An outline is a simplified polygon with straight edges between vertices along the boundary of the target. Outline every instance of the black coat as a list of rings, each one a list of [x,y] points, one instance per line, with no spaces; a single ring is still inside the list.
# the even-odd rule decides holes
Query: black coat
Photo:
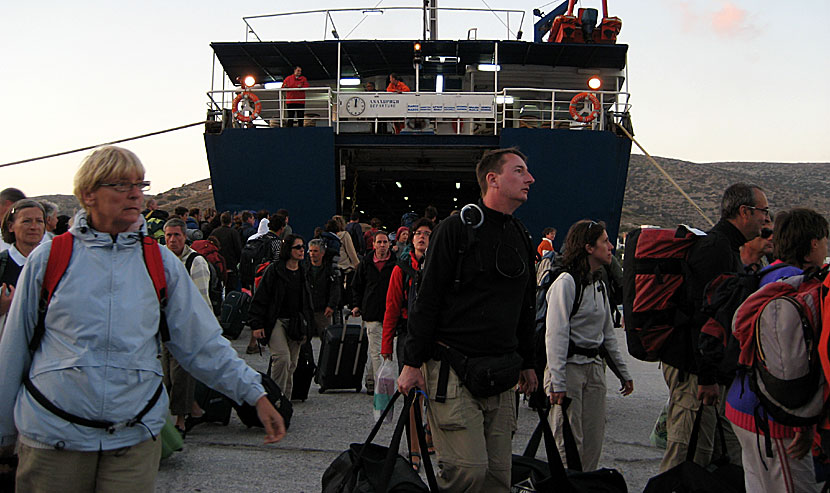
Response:
[[[249,324],[252,330],[265,329],[266,340],[270,339],[271,333],[276,322],[280,307],[284,299],[289,280],[286,267],[284,262],[275,262],[268,266],[263,274],[262,281],[256,290],[249,309]],[[302,313],[308,323],[313,323],[313,314],[311,304],[311,293],[307,278],[304,264],[300,262],[299,267],[301,271],[303,282]]]
[[[392,254],[380,272],[374,265],[374,251],[366,254],[358,266],[352,286],[352,307],[359,307],[363,321],[383,321],[386,305],[386,298],[391,274],[397,262]]]

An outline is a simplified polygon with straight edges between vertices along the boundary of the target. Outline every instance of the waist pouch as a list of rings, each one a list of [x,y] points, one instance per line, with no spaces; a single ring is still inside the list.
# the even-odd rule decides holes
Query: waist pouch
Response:
[[[291,340],[296,341],[301,341],[308,335],[308,323],[302,313],[299,313],[295,316],[290,318],[286,328],[286,337]]]
[[[457,374],[462,383],[474,397],[484,398],[494,396],[512,388],[518,383],[523,360],[515,351],[497,356],[468,357],[459,351],[448,346],[439,345],[439,357],[443,365],[449,364]],[[446,382],[439,382],[438,394],[446,394]],[[442,367],[441,374],[445,373]],[[439,377],[440,381],[445,379]]]

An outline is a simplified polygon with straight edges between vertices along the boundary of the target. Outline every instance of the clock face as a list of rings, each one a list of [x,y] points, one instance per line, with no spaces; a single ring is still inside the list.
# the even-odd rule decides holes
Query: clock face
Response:
[[[359,116],[365,111],[366,105],[365,101],[361,98],[356,96],[347,100],[346,105],[346,109],[349,114],[353,116]]]

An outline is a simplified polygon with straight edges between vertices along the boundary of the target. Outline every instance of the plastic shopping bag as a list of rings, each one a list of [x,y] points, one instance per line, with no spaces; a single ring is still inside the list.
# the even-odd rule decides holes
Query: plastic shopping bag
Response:
[[[669,400],[667,400],[662,409],[658,417],[654,427],[650,435],[650,441],[653,446],[661,449],[665,449],[667,445],[667,413],[669,404]]]
[[[373,411],[375,420],[379,420],[382,413],[397,390],[397,379],[398,377],[396,364],[391,360],[384,359],[375,376],[374,398]],[[387,413],[386,422],[392,422],[394,411]]]

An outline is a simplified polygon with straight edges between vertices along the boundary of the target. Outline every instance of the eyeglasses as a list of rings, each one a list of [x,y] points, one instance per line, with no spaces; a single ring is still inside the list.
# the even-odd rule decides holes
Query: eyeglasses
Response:
[[[142,181],[134,183],[128,182],[106,183],[102,183],[98,186],[105,187],[111,187],[116,191],[121,193],[128,192],[133,188],[137,188],[141,192],[149,190],[150,186],[150,181]]]
[[[430,237],[431,235],[431,231],[417,231],[412,234],[415,236],[421,236]]]
[[[304,250],[304,245],[295,245],[291,247],[291,249],[298,250]]]
[[[746,205],[747,208],[754,210],[760,211],[766,215],[766,216],[771,217],[771,213],[769,207],[765,208],[761,208],[753,206]]]

